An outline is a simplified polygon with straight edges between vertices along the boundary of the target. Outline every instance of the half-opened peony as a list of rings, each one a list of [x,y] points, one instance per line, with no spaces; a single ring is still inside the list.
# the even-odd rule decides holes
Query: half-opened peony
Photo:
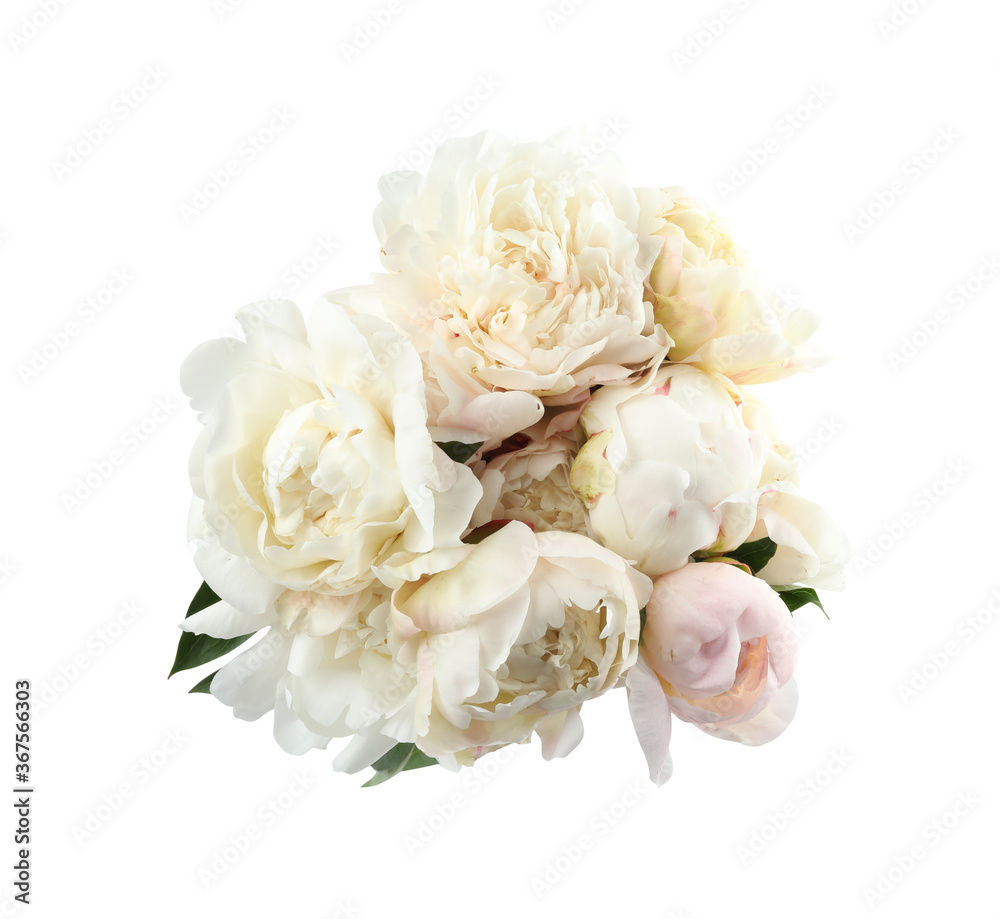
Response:
[[[609,387],[598,390],[582,414],[581,423],[588,438],[574,462],[571,475],[574,489],[587,507],[590,526],[597,539],[652,578],[684,566],[692,554],[699,550],[726,551],[742,545],[755,523],[754,507],[762,462],[761,437],[746,427],[733,394],[720,380],[689,365],[665,365],[643,386]]]
[[[227,557],[237,556],[277,586],[346,595],[367,587],[376,579],[371,568],[399,549],[421,553],[437,546],[458,544],[482,492],[470,469],[452,462],[433,442],[428,431],[421,364],[415,350],[387,321],[371,315],[355,315],[329,298],[314,308],[308,330],[298,309],[286,300],[256,304],[239,311],[247,342],[230,339],[215,340],[196,349],[182,366],[182,384],[205,425],[191,456],[190,472],[194,495],[203,500],[202,515],[220,550],[207,556],[201,572],[210,585],[225,578]]]
[[[625,382],[660,362],[671,342],[653,321],[652,306],[644,301],[644,284],[661,245],[650,234],[662,220],[651,214],[643,220],[636,192],[626,183],[620,161],[610,156],[588,163],[561,142],[518,144],[490,132],[447,142],[437,151],[426,177],[410,172],[384,177],[375,218],[385,268],[391,273],[374,279],[385,295],[388,315],[408,331],[422,354],[433,355],[439,366],[450,364],[475,385],[551,399],[566,398],[592,385]]]
[[[669,748],[671,715],[687,721],[715,736],[752,745],[764,744],[782,732],[794,716],[798,696],[792,676],[796,661],[796,641],[791,615],[778,594],[766,583],[732,564],[707,562],[691,564],[655,580],[647,609],[639,662],[628,674],[629,706],[636,732],[647,758],[651,779],[660,785],[671,776]]]
[[[477,543],[392,562],[382,571],[384,579],[398,584],[392,598],[392,628],[400,665],[415,675],[417,687],[415,734],[417,746],[430,756],[447,759],[474,750],[528,740],[533,732],[541,735],[544,758],[568,755],[582,737],[581,704],[614,687],[636,658],[641,609],[649,595],[650,582],[618,557],[583,535],[552,531],[536,534],[525,524],[514,520]]]
[[[663,224],[657,232],[662,248],[650,275],[648,292],[656,321],[673,340],[669,360],[690,362],[705,370],[722,373],[738,384],[769,382],[819,366],[826,358],[808,342],[818,326],[818,317],[808,310],[789,307],[777,294],[759,287],[745,255],[733,242],[728,230],[709,210],[690,200],[682,188],[663,189],[655,215]],[[656,201],[655,196],[646,194],[643,202]]]

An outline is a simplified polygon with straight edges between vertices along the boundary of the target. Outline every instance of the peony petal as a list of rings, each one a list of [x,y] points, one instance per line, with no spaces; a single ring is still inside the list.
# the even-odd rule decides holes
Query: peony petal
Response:
[[[707,733],[720,738],[753,746],[765,744],[779,736],[788,726],[794,717],[798,701],[798,690],[794,680],[790,680],[776,693],[768,707],[754,718],[743,722],[721,726],[710,724],[697,724],[699,728]]]
[[[567,757],[578,745],[584,736],[584,728],[579,706],[544,718],[536,724],[535,730],[542,742],[542,755],[545,760]]]
[[[628,696],[628,706],[635,732],[647,761],[651,781],[658,786],[663,785],[672,776],[672,761],[669,751],[671,732],[671,714],[669,704],[658,677],[641,655],[626,676],[625,683]]]
[[[183,620],[179,627],[184,631],[200,635],[204,634],[221,639],[230,639],[253,633],[263,628],[277,623],[277,616],[273,609],[264,614],[244,613],[224,601],[221,600]]]
[[[401,612],[408,616],[419,629],[429,632],[448,632],[462,628],[476,615],[507,598],[523,584],[536,564],[537,552],[535,537],[529,527],[517,521],[512,521],[474,547],[459,566],[444,570],[411,590],[402,588],[396,602]]]
[[[273,611],[275,601],[285,588],[281,585],[273,582],[254,570],[246,560],[227,551],[213,538],[200,545],[196,551],[194,560],[198,571],[218,596],[234,607],[250,615],[266,616]]]
[[[263,638],[222,667],[213,679],[210,688],[211,694],[232,708],[236,717],[245,720],[256,720],[274,708],[278,692],[283,692],[283,682],[287,675],[287,662],[290,643],[273,627]]]
[[[275,703],[273,733],[278,744],[285,752],[295,755],[302,755],[313,749],[325,749],[329,742],[330,738],[312,732],[302,723],[288,704],[285,693],[279,692]]]
[[[334,759],[332,763],[334,770],[352,775],[370,766],[393,748],[397,744],[394,739],[373,731],[369,731],[355,734],[350,742]]]

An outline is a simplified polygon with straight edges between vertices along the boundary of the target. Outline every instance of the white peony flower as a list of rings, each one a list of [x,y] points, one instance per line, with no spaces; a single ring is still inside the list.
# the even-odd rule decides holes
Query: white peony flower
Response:
[[[664,189],[656,206],[656,195],[644,194],[642,200],[663,223],[657,231],[662,249],[649,277],[647,297],[653,305],[655,320],[673,340],[668,359],[691,363],[706,371],[724,373],[737,384],[763,383],[820,366],[827,358],[807,341],[818,328],[818,316],[807,310],[790,308],[776,293],[761,289],[742,250],[736,246],[724,225],[703,206],[691,202],[683,188]]]
[[[541,736],[545,758],[565,756],[581,739],[580,705],[613,687],[636,659],[641,610],[651,591],[651,582],[615,555],[581,534],[554,532],[536,534],[526,525],[514,520],[476,544],[393,560],[381,571],[384,580],[398,583],[392,599],[392,624],[400,665],[415,675],[417,690],[415,731],[417,747],[432,757],[465,761],[481,749],[528,740],[533,732]]]
[[[694,551],[728,551],[744,543],[754,524],[754,509],[763,456],[760,436],[746,428],[733,394],[722,381],[687,364],[664,365],[650,381],[638,386],[598,389],[580,419],[588,439],[575,460],[571,474],[572,486],[587,507],[591,531],[602,544],[632,562],[652,578],[684,566]]]
[[[458,544],[482,492],[471,470],[450,460],[433,442],[428,430],[421,365],[416,352],[387,321],[371,315],[354,315],[330,298],[316,305],[307,330],[298,308],[284,300],[244,308],[239,315],[247,340],[220,339],[198,347],[182,366],[182,384],[205,426],[191,455],[190,472],[195,495],[203,501],[203,518],[219,547],[203,553],[202,573],[210,585],[230,577],[231,557],[243,559],[261,576],[281,587],[337,594],[353,594],[374,582],[372,567],[400,549],[422,553],[437,546]]]
[[[410,333],[422,355],[434,355],[437,376],[460,389],[463,376],[471,386],[520,394],[513,408],[499,412],[506,419],[524,411],[524,393],[549,400],[569,398],[592,385],[624,382],[659,364],[671,342],[654,323],[650,304],[644,302],[643,287],[660,247],[650,234],[662,220],[642,218],[636,193],[626,183],[620,161],[609,157],[589,165],[557,141],[520,145],[490,132],[472,138],[449,141],[438,150],[425,178],[415,173],[394,174],[383,179],[375,222],[388,275],[375,276],[391,318]]]

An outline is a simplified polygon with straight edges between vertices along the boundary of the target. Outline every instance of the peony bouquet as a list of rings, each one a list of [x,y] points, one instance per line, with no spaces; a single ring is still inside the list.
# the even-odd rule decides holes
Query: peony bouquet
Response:
[[[779,735],[796,712],[794,611],[819,599],[814,588],[841,588],[848,544],[827,513],[799,493],[794,452],[781,441],[763,404],[745,388],[811,369],[824,359],[808,342],[818,321],[761,286],[745,254],[717,218],[680,188],[633,189],[616,157],[580,157],[566,136],[525,145],[488,133],[443,144],[424,175],[406,171],[384,177],[375,219],[384,270],[369,285],[325,294],[306,319],[284,299],[254,303],[238,311],[245,338],[213,340],[197,348],[182,365],[182,385],[203,426],[189,461],[193,500],[189,533],[203,582],[184,621],[173,673],[212,662],[256,636],[256,641],[198,684],[247,720],[270,713],[280,747],[295,755],[350,737],[332,764],[348,774],[374,766],[373,783],[432,762],[457,769],[502,746],[539,738],[543,758],[564,757],[581,742],[584,703],[620,688],[654,783],[670,778],[670,727],[675,717],[717,737],[756,746]]]

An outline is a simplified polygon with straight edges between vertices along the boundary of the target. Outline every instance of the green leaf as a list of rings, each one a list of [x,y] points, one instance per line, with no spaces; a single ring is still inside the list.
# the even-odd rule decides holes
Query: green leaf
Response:
[[[640,611],[640,629],[639,642],[641,643],[642,639],[645,629],[647,617],[647,608],[643,607]]]
[[[773,589],[778,592],[790,611],[793,612],[808,604],[815,604],[829,618],[814,588],[790,585],[788,586],[777,586]]]
[[[468,444],[460,442],[440,442],[435,444],[452,459],[455,463],[465,464],[483,446],[483,442]]]
[[[229,639],[220,639],[207,635],[199,635],[189,632],[183,632],[179,640],[174,662],[169,674],[168,678],[177,673],[197,667],[215,660],[242,644],[256,633],[251,633]],[[191,603],[186,614],[187,618],[221,600],[207,584],[203,583]]]
[[[194,686],[188,693],[210,693],[210,685],[212,680],[219,671],[217,670],[207,676]]]
[[[412,743],[402,743],[395,746],[372,765],[375,770],[375,775],[368,781],[361,787],[372,787],[382,783],[402,772],[437,764],[437,760],[427,756]]]
[[[728,556],[746,565],[754,575],[761,571],[773,557],[777,550],[777,544],[767,537],[762,539],[744,544],[732,552],[728,553]]]
[[[188,618],[196,613],[201,611],[216,603],[221,599],[206,582],[203,582],[196,593],[184,617]]]

